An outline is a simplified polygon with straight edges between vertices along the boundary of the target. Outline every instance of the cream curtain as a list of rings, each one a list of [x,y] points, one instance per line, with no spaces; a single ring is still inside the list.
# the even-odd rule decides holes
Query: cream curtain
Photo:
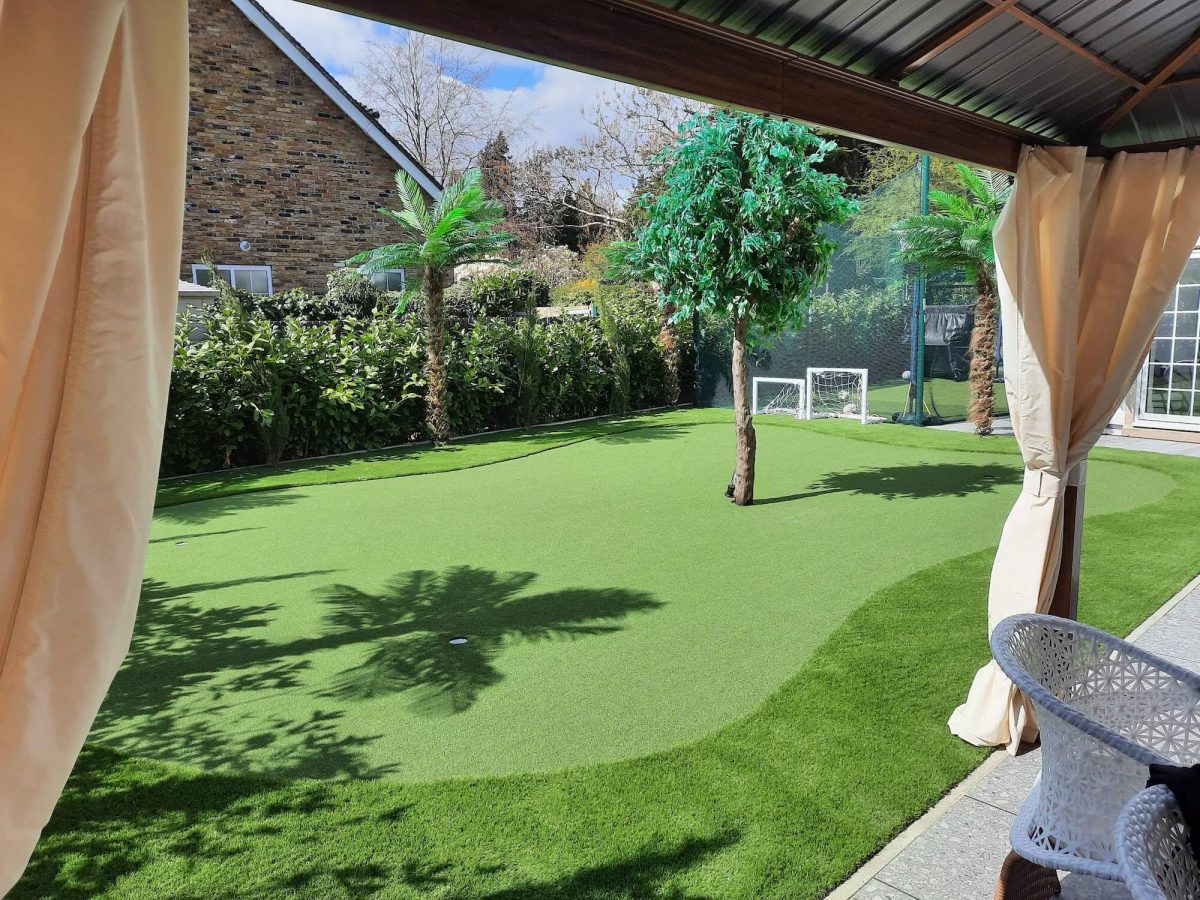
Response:
[[[187,0],[0,0],[0,388],[0,896],[17,881],[59,796],[105,692],[128,647],[143,566],[165,411],[180,248],[187,123]]]
[[[1084,483],[1087,455],[1135,379],[1165,305],[1200,234],[1200,148],[1089,159],[1081,147],[1025,148],[1020,161],[1014,191],[997,225],[995,239],[1003,328],[1003,346],[1008,402],[1025,465],[1023,489],[1004,526],[993,569],[989,595],[989,631],[1010,614],[1048,610],[1058,572],[1063,535],[1062,486]],[[949,723],[952,732],[975,745],[1006,745],[1014,754],[1021,740],[1036,737],[1037,729],[1029,705],[992,661],[977,673],[966,702],[953,713]]]

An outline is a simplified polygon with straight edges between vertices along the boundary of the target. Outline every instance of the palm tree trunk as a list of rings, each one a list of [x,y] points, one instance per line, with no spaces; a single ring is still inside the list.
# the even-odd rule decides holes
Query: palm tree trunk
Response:
[[[444,317],[444,291],[447,279],[445,270],[434,267],[425,267],[423,290],[426,318],[426,426],[434,443],[444,443],[450,438],[450,426],[446,408],[445,326]]]
[[[979,272],[976,277],[978,296],[975,304],[974,323],[970,344],[971,358],[969,373],[970,395],[968,419],[975,427],[976,433],[982,435],[991,434],[993,426],[994,402],[994,386],[993,381],[996,364],[996,349],[998,328],[996,290],[989,273]]]
[[[733,392],[735,415],[736,443],[736,457],[734,483],[734,501],[739,507],[753,504],[754,490],[756,439],[750,404],[749,377],[747,359],[747,344],[750,318],[734,314],[733,361]]]

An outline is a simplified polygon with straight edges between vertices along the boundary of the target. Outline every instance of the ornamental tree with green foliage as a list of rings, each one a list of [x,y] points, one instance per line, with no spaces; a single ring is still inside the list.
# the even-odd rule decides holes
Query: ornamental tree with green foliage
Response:
[[[730,316],[733,327],[733,390],[736,422],[735,503],[747,506],[754,501],[755,443],[746,355],[749,344],[803,325],[811,297],[826,279],[835,244],[822,232],[825,224],[843,222],[857,205],[845,195],[844,180],[816,168],[837,146],[798,124],[735,111],[719,110],[691,118],[681,127],[678,141],[664,153],[666,168],[659,195],[644,201],[649,220],[635,241],[621,247],[615,255],[615,267],[659,284],[661,304],[682,321],[697,311]]]
[[[974,285],[977,294],[970,351],[968,418],[980,435],[991,434],[993,421],[998,315],[993,234],[996,223],[1011,191],[1009,176],[997,173],[980,174],[959,163],[956,167],[961,182],[959,191],[933,191],[929,193],[931,213],[907,217],[895,226],[903,241],[898,256],[902,261],[921,265],[927,273],[959,271]]]
[[[406,240],[365,251],[346,261],[365,274],[392,269],[419,269],[422,273],[422,288],[426,321],[426,425],[432,439],[439,444],[450,438],[450,425],[446,407],[444,292],[451,282],[455,266],[477,262],[506,262],[497,255],[514,238],[509,232],[497,230],[504,217],[503,204],[488,198],[482,188],[480,170],[471,169],[455,182],[445,187],[440,198],[431,208],[416,181],[403,170],[397,171],[395,178],[401,210],[379,208],[379,212],[404,228],[410,237]]]

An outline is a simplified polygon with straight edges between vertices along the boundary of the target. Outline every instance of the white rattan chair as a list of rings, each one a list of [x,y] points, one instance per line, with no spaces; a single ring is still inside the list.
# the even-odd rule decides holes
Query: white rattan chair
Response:
[[[1044,615],[1017,615],[1004,620],[993,632],[991,643],[996,662],[1034,705],[1041,736],[1041,775],[1014,824],[1011,837],[1013,849],[1024,858],[1040,865],[1117,881],[1123,880],[1116,853],[1114,828],[1123,806],[1146,784],[1149,763],[1188,765],[1200,761],[1200,677],[1128,643],[1078,622]]]
[[[1200,896],[1200,869],[1189,844],[1189,831],[1172,792],[1162,784],[1138,792],[1122,811],[1116,830],[1117,849],[1123,876],[1134,900],[1197,900]]]

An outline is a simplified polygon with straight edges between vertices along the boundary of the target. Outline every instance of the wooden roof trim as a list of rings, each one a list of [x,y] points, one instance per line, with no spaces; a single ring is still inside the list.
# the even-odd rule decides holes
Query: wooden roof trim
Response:
[[[946,50],[1002,14],[1019,0],[1002,0],[994,6],[986,2],[940,31],[924,42],[904,58],[889,66],[886,71],[879,73],[878,77],[893,80],[898,79],[921,67]]]
[[[1110,75],[1123,81],[1140,90],[1144,85],[1142,80],[1071,38],[1040,17],[1015,4],[1005,9],[1008,15],[1033,28],[1062,46],[1103,70]],[[984,0],[993,6],[999,6],[1004,0]]]
[[[304,0],[329,7],[562,66],[720,104],[791,117],[857,137],[891,143],[1000,170],[1014,171],[1023,143],[1046,143],[1043,137],[905,90],[896,84],[870,78],[643,0],[505,0],[505,15],[481,15],[478,4],[469,0]]]
[[[1161,86],[1183,65],[1200,51],[1200,30],[1175,50],[1167,60],[1142,87],[1136,90],[1106,116],[1099,127],[1101,133],[1106,132],[1118,123],[1151,94]]]

